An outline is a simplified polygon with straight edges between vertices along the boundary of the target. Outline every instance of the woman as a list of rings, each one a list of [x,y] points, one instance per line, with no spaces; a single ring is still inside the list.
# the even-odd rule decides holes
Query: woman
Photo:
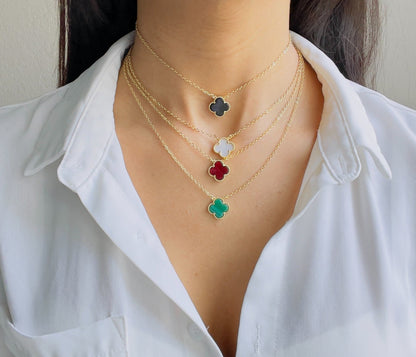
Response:
[[[186,0],[92,1],[61,1],[61,80],[63,87],[29,103],[3,108],[0,113],[1,144],[0,312],[0,356],[415,356],[415,205],[416,113],[357,83],[364,83],[376,41],[377,2],[306,0],[220,1]]]

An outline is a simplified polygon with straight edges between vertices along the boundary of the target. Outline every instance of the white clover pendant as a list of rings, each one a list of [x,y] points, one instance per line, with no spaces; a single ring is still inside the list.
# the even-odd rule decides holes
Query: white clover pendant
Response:
[[[213,151],[219,155],[224,159],[226,159],[235,148],[234,144],[230,141],[225,138],[221,138],[215,145],[214,144]]]

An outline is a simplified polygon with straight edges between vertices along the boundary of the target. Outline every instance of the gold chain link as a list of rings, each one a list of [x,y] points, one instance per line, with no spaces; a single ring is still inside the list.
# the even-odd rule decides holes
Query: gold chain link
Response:
[[[293,96],[291,95],[278,115],[264,132],[250,142],[239,149],[235,151],[231,152],[231,153],[227,158],[227,161],[247,150],[254,145],[263,139],[277,124],[281,119],[288,109],[292,100]],[[303,85],[304,71],[304,65],[303,58],[299,53],[301,72],[300,77],[300,81],[295,88],[295,91]],[[299,94],[299,90],[297,93]]]
[[[302,92],[303,86],[303,80],[299,90],[298,95],[295,101],[294,105],[290,114],[289,120],[285,126],[283,133],[279,141],[272,151],[268,156],[261,167],[246,181],[242,185],[238,187],[227,195],[223,196],[223,199],[226,200],[237,194],[243,190],[255,180],[264,170],[273,157],[277,152],[286,137],[288,132],[292,125],[292,123],[297,107],[299,103]]]
[[[215,196],[205,189],[203,185],[196,180],[193,176],[182,164],[176,157],[173,152],[172,152],[158,132],[150,118],[141,103],[134,90],[126,73],[126,68],[123,64],[123,73],[131,92],[136,102],[146,119],[148,123],[166,151],[174,161],[181,169],[191,180],[195,184],[209,197],[213,200],[216,198]]]
[[[128,77],[132,81],[135,86],[140,92],[141,94],[159,115],[170,127],[176,131],[178,135],[180,135],[182,139],[186,141],[193,149],[197,151],[205,158],[213,163],[218,160],[213,158],[208,154],[201,149],[200,146],[195,143],[191,140],[171,122],[156,106],[146,95],[142,88],[134,81],[133,75],[129,66],[129,61],[124,61]]]
[[[179,72],[173,67],[166,62],[161,56],[157,54],[147,41],[145,40],[140,31],[137,22],[136,24],[136,32],[137,36],[150,53],[155,57],[166,67],[172,71],[183,80],[190,85],[207,95],[214,99],[220,96],[218,96],[201,87],[197,84]],[[292,44],[291,38],[289,35],[289,40],[286,46],[283,50],[273,62],[266,68],[264,70],[234,89],[228,92],[221,97],[225,99],[243,89],[255,81],[265,76],[265,74],[278,64],[283,56],[287,53],[291,44]]]

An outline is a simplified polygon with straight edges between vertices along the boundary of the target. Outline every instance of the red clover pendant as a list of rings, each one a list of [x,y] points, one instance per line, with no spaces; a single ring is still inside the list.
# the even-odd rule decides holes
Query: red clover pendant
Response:
[[[228,166],[224,165],[224,164],[220,159],[211,165],[208,170],[209,175],[219,182],[223,180],[228,173],[229,175],[230,170]]]

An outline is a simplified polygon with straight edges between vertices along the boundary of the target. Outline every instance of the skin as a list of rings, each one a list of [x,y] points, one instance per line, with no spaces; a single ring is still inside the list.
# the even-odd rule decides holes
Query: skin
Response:
[[[277,232],[292,215],[320,121],[323,103],[321,86],[313,69],[306,63],[305,83],[300,103],[287,139],[260,176],[244,190],[227,200],[231,209],[223,220],[217,221],[206,211],[210,200],[179,168],[166,152],[150,128],[130,92],[123,75],[119,76],[114,108],[116,131],[123,153],[127,170],[177,274],[187,291],[209,332],[225,356],[235,356],[241,307],[248,282],[261,252],[271,236]],[[209,91],[220,94],[236,87],[268,66],[287,44],[289,33],[289,0],[175,0],[138,0],[138,21],[142,34],[155,50],[175,68]],[[199,128],[221,135],[229,134],[260,113],[285,91],[292,79],[297,65],[297,55],[293,45],[275,70],[230,98],[232,109],[224,118],[217,119],[207,109],[210,99],[187,84],[158,62],[136,39],[132,53],[133,66],[147,89],[164,105]],[[240,185],[258,169],[275,145],[283,130],[280,124],[257,145],[229,162],[232,172],[223,183],[216,183],[206,174],[209,162],[186,144],[141,98],[141,100],[160,134],[178,158],[207,189],[221,197]],[[269,115],[234,139],[235,145],[244,145],[266,129],[274,116]],[[212,147],[212,140],[181,125],[181,130],[208,153]]]

